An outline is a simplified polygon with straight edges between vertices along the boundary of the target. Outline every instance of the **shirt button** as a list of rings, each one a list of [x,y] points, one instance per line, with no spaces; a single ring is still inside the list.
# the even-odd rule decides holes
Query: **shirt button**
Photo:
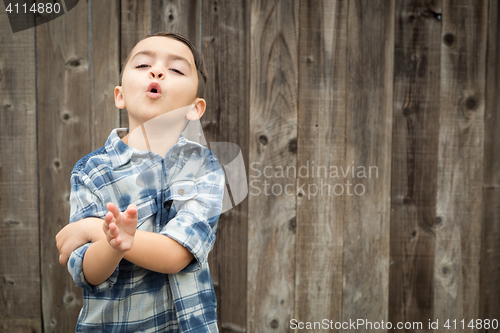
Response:
[[[178,193],[181,195],[184,195],[185,191],[184,193],[184,189],[180,188],[182,189],[179,189]]]

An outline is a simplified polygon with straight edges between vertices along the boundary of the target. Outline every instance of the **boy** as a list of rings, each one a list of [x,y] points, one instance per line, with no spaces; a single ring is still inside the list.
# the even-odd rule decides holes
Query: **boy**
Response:
[[[56,238],[61,264],[66,265],[76,284],[84,289],[84,304],[78,319],[76,332],[217,332],[216,300],[207,261],[208,254],[213,247],[218,218],[221,212],[225,181],[224,174],[216,158],[208,148],[186,139],[181,133],[189,120],[197,120],[204,114],[206,104],[203,95],[206,79],[206,73],[202,57],[185,37],[170,33],[157,33],[146,37],[135,45],[130,53],[120,76],[120,86],[115,87],[115,104],[119,109],[127,108],[130,129],[116,129],[112,131],[105,145],[81,159],[75,166],[71,174],[70,223],[59,232]]]

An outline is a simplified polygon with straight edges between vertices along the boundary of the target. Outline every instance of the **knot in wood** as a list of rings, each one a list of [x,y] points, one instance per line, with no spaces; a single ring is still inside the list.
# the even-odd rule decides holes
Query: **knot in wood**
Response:
[[[72,67],[77,67],[81,65],[81,60],[77,58],[73,58],[69,59],[66,63],[66,65],[68,65]]]
[[[295,232],[296,230],[296,217],[294,217],[289,220],[289,224],[288,226],[290,231]],[[284,302],[283,299],[282,302]]]
[[[446,33],[443,37],[443,43],[449,47],[450,47],[454,44],[455,40],[455,36],[454,35],[450,33]]]
[[[467,98],[465,102],[466,108],[469,110],[477,110],[479,103],[478,99],[474,96],[471,96]]]
[[[291,153],[296,154],[297,152],[297,138],[293,138],[289,140],[288,145],[288,151]]]
[[[260,135],[258,139],[261,144],[263,145],[267,145],[268,141],[268,140],[267,136],[263,135]]]

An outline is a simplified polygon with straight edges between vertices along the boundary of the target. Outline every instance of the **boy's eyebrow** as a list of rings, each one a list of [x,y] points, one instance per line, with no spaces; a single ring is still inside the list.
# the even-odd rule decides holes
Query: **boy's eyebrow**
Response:
[[[189,61],[185,58],[181,56],[174,54],[169,54],[167,58],[167,60],[180,60],[188,64],[189,67],[191,67],[191,65]],[[136,53],[131,59],[132,60],[137,56],[142,54],[147,55],[152,57],[156,56],[156,53],[154,51],[148,50],[144,50]]]

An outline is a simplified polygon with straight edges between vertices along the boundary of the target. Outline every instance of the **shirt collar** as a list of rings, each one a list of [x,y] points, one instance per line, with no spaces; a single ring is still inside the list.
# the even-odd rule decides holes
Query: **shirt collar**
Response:
[[[140,151],[124,143],[121,139],[123,137],[129,132],[129,128],[116,128],[118,129],[113,129],[107,140],[105,145],[105,149],[107,153],[110,158],[113,169],[117,169],[130,161],[133,155],[141,155],[148,154],[148,151]],[[187,140],[183,134],[181,133],[177,142],[174,146],[172,146],[167,154],[168,155],[171,150],[177,149],[188,144],[197,146],[201,146],[200,144]]]

